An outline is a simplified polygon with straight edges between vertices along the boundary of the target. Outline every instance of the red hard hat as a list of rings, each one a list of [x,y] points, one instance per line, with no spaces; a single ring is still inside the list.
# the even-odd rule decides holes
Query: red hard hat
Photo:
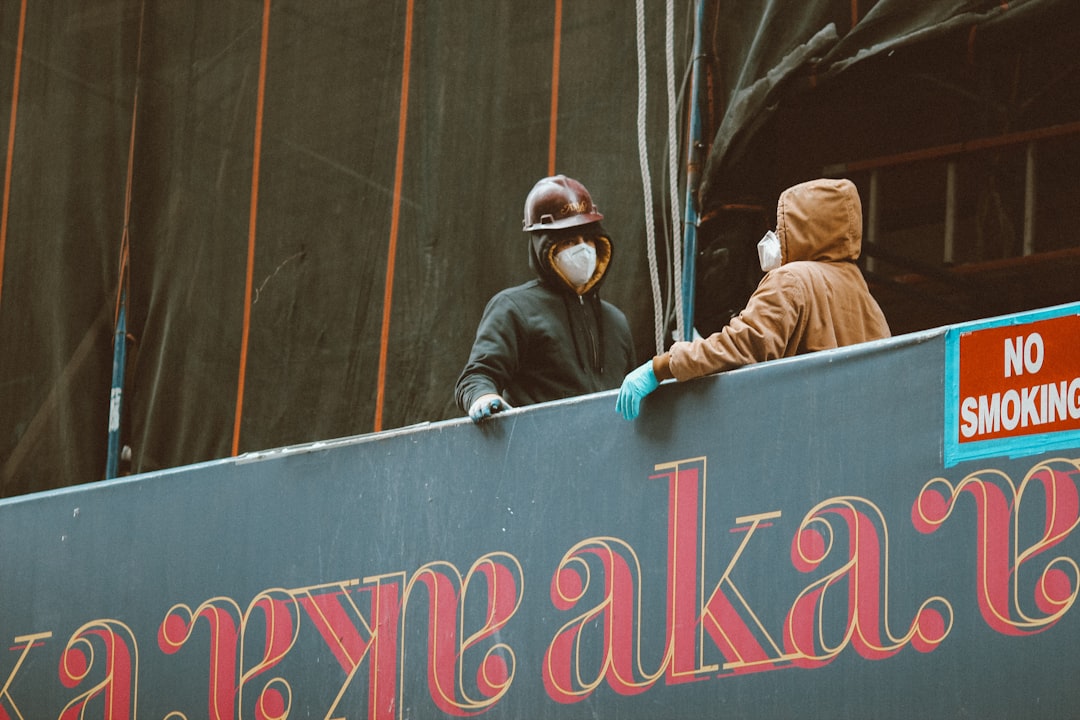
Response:
[[[602,220],[603,216],[597,209],[587,189],[578,181],[563,175],[556,175],[544,178],[537,182],[527,196],[524,209],[523,229],[529,232],[574,227]]]

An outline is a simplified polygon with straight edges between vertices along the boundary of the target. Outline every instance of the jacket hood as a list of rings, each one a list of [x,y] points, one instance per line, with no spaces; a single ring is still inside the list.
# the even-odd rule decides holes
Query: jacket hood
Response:
[[[856,186],[848,179],[818,179],[790,187],[780,195],[777,208],[777,234],[781,246],[782,264],[802,260],[825,261],[856,261],[860,255],[862,230],[862,205]]]
[[[613,248],[610,238],[599,223],[591,224],[562,231],[554,231],[542,233],[530,233],[529,266],[542,282],[564,289],[576,295],[584,295],[597,288],[603,279],[613,254]],[[567,234],[579,234],[594,241],[597,256],[596,268],[592,277],[579,292],[560,272],[554,262],[554,248],[558,241]]]

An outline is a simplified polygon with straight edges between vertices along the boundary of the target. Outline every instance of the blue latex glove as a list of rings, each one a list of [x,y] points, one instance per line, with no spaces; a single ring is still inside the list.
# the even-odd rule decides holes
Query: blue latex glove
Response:
[[[616,408],[626,420],[633,420],[639,414],[641,400],[658,387],[659,383],[653,370],[652,361],[650,360],[628,374],[623,380],[617,400]]]
[[[472,419],[474,423],[479,423],[489,418],[494,414],[511,409],[513,407],[500,396],[496,394],[489,393],[479,397],[473,402],[468,411],[468,415]]]

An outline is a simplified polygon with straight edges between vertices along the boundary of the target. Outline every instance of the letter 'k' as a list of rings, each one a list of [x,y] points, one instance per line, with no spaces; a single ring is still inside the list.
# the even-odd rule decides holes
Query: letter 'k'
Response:
[[[781,517],[779,511],[736,518],[736,524],[747,526],[741,544],[705,602],[700,605],[704,559],[699,556],[705,525],[703,502],[706,486],[706,457],[659,465],[655,469],[662,472],[651,479],[667,479],[669,488],[668,555],[668,679],[671,683],[691,681],[695,675],[718,671],[719,665],[703,663],[704,637],[706,632],[726,660],[723,669],[744,672],[776,669],[775,664],[784,659],[784,654],[764,629],[753,610],[732,579],[732,572],[757,529],[769,520]],[[758,641],[763,637],[774,650],[772,655]],[[754,621],[756,632],[747,624],[746,616]]]
[[[23,717],[10,693],[13,681],[20,669],[31,649],[52,636],[51,632],[15,637],[13,650],[22,646],[20,655],[0,690],[0,719],[5,720],[12,717],[17,718]]]

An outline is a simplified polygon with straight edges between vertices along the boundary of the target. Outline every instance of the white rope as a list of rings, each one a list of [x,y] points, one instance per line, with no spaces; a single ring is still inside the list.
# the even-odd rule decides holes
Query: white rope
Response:
[[[644,0],[636,0],[638,80],[638,105],[637,122],[639,159],[643,183],[647,253],[653,297],[656,353],[660,355],[664,351],[663,336],[663,310],[659,282],[659,275],[656,255],[655,226],[653,213],[652,186],[648,162],[646,135],[647,82],[646,69]]]
[[[676,321],[676,337],[680,340],[685,339],[684,326],[682,268],[682,227],[679,198],[679,165],[677,131],[678,127],[678,110],[677,106],[674,55],[674,0],[666,0],[666,64],[668,111],[668,156],[673,255],[674,271],[673,275],[674,301]]]

